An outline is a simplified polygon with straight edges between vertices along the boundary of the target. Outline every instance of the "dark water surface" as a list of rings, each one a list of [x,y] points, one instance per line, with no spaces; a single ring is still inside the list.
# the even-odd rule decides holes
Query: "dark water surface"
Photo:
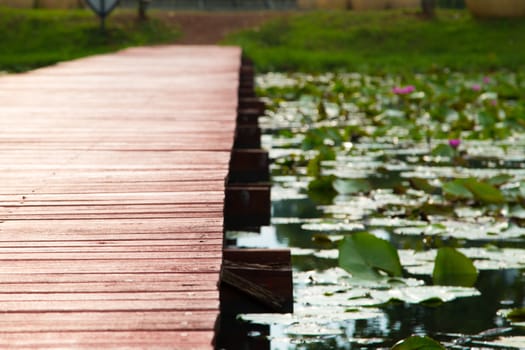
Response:
[[[269,349],[366,349],[389,348],[396,342],[413,334],[427,334],[444,342],[451,341],[456,342],[457,348],[472,349],[477,348],[468,336],[478,334],[484,331],[497,328],[497,336],[525,335],[525,330],[510,327],[506,319],[498,315],[498,310],[525,306],[525,275],[523,270],[513,269],[496,270],[480,271],[475,287],[481,292],[480,296],[457,299],[451,302],[432,305],[407,304],[402,302],[393,302],[383,307],[384,315],[371,319],[334,322],[331,326],[343,330],[343,334],[309,337],[287,335],[283,326],[273,325],[269,337],[274,340],[268,343]],[[262,228],[260,235],[250,235],[238,238],[238,246],[245,247],[290,248],[320,249],[319,244],[312,239],[313,231],[302,230],[300,222],[288,224],[277,224]],[[282,200],[273,202],[273,218],[315,218],[322,214],[317,209],[317,204],[308,198],[296,200]],[[293,257],[293,268],[295,272],[326,269],[337,266],[337,260],[298,255]],[[392,235],[391,240],[399,247],[407,245],[407,241],[419,242],[419,237],[410,238]],[[523,247],[523,242],[508,242],[505,246]],[[480,337],[479,344],[494,337]],[[470,246],[481,245],[486,243],[471,241]],[[470,342],[466,345],[461,345],[464,336]],[[308,286],[295,284],[295,288],[308,288]],[[430,280],[429,276],[416,276],[420,278]],[[478,347],[489,349],[499,347]]]

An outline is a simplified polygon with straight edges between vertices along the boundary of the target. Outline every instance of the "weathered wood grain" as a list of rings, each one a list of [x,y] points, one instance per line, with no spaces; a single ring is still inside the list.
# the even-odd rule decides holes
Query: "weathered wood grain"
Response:
[[[126,349],[154,349],[158,350],[169,349],[199,350],[211,348],[207,343],[212,336],[211,332],[206,331],[117,331],[110,332],[106,331],[86,332],[70,331],[68,332],[44,332],[32,333],[31,337],[27,337],[27,333],[14,332],[6,333],[0,333],[0,343],[13,345],[12,349],[33,349],[37,348],[54,349],[95,349],[97,350],[111,348]]]
[[[0,77],[0,311],[0,349],[211,349],[219,306],[218,282],[222,259],[225,184],[236,127],[240,58],[238,48],[165,46],[153,48],[136,48],[72,61],[22,74]]]

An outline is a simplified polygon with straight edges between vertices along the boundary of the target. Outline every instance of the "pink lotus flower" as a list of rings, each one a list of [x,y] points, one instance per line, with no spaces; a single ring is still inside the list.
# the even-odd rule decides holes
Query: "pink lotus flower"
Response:
[[[485,84],[489,84],[491,81],[490,77],[486,76],[483,78],[483,83]]]
[[[409,94],[415,91],[415,87],[412,85],[407,85],[409,86],[399,87],[395,87],[391,90],[394,94],[403,95]]]
[[[461,140],[459,139],[450,139],[448,142],[451,147],[455,149],[457,149],[461,143]]]
[[[475,91],[480,91],[481,89],[481,85],[477,84],[473,84],[471,87],[472,90]]]

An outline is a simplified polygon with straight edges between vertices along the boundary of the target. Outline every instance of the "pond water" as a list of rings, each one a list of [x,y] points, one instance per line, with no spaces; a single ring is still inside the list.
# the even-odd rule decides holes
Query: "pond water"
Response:
[[[239,319],[249,324],[270,325],[270,349],[387,349],[413,334],[426,335],[453,349],[514,349],[525,348],[525,176],[525,74],[518,72],[494,72],[489,76],[441,72],[431,74],[400,77],[353,74],[269,74],[258,77],[258,86],[269,107],[260,124],[264,131],[263,144],[272,158],[272,225],[261,229],[260,234],[231,232],[239,247],[289,247],[292,252],[294,276],[294,315],[240,315]],[[448,249],[461,256],[457,266],[447,267],[452,274],[463,269],[462,263],[473,265],[474,273],[461,272],[454,283],[444,283],[436,276],[440,257]],[[359,247],[357,238],[370,239],[369,235],[387,242],[403,272],[393,274],[388,263],[376,261],[383,251]]]

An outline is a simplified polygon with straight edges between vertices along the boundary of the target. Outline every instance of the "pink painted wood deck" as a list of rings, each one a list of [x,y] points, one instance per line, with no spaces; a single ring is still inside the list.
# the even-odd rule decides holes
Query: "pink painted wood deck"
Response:
[[[235,126],[240,52],[238,48],[200,47],[132,48],[115,54],[95,56],[23,74],[0,77],[0,348],[127,349],[211,349],[219,306],[218,284],[222,255],[224,190]]]

